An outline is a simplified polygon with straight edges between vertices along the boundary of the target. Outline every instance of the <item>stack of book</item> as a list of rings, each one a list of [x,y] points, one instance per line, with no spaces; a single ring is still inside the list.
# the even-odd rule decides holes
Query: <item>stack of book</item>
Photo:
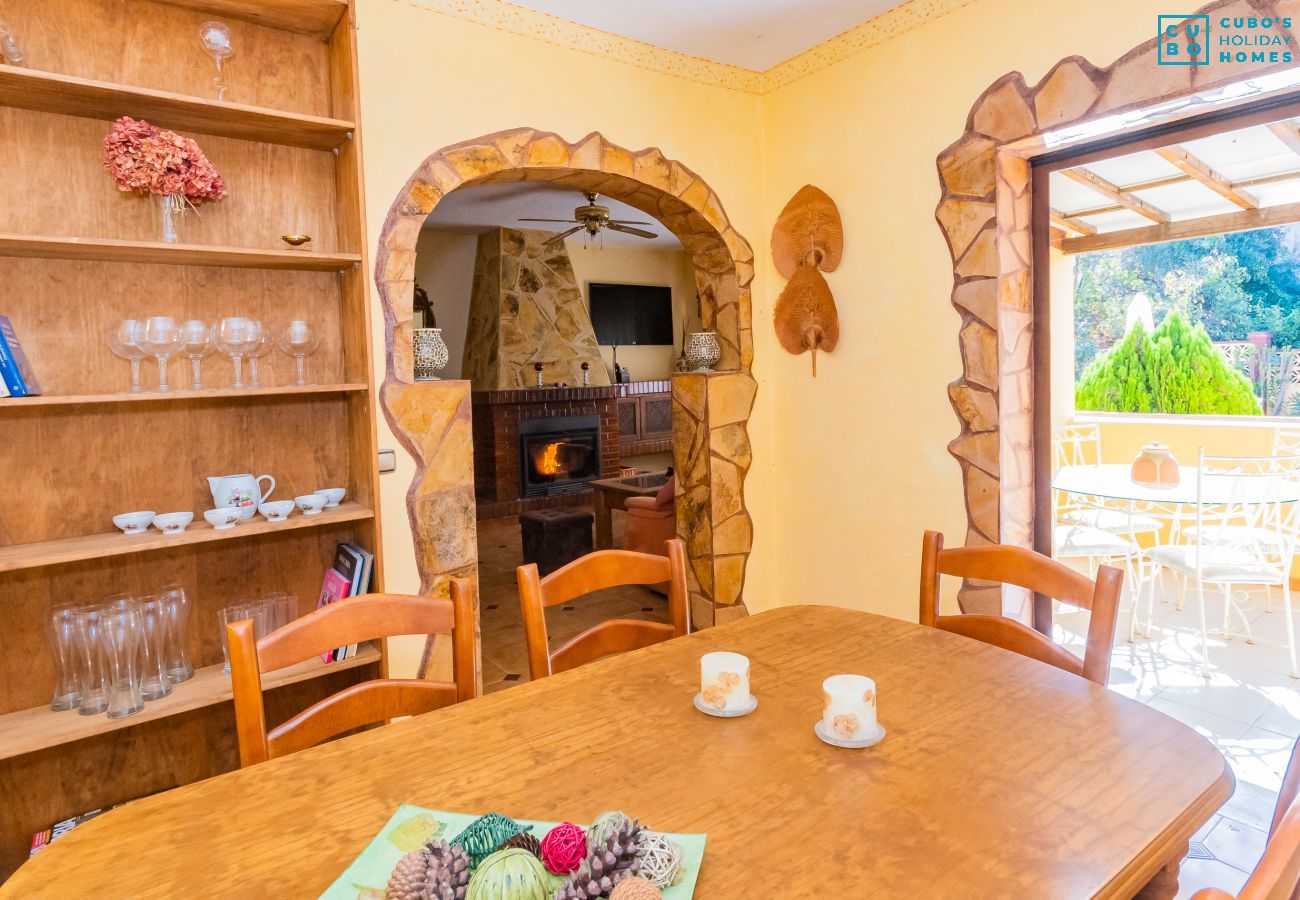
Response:
[[[325,572],[317,608],[323,607],[334,602],[366,593],[369,589],[374,559],[373,554],[350,541],[338,545],[332,567]],[[358,644],[350,644],[321,654],[322,662],[340,661],[356,656]]]
[[[39,395],[41,390],[9,319],[0,315],[0,397],[19,397]]]

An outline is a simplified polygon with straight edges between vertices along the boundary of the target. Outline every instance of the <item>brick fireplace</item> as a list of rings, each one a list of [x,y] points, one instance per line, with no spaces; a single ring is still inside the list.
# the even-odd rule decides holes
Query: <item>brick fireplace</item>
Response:
[[[617,477],[619,469],[619,439],[616,386],[564,388],[540,388],[473,392],[471,396],[477,517],[482,520],[543,508],[580,505],[590,502],[591,490],[579,481],[586,476],[598,478]],[[574,463],[572,477],[562,476],[545,485],[524,485],[530,462],[521,457],[521,447],[530,446],[528,438],[541,434],[548,439],[564,433],[577,435],[586,431],[594,425],[598,438],[598,460],[587,466]]]

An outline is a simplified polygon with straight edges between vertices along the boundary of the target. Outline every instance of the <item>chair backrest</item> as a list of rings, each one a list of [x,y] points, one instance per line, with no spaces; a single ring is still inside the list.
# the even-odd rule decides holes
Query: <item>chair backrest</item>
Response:
[[[1256,457],[1225,457],[1207,455],[1201,447],[1198,451],[1195,521],[1198,566],[1208,563],[1216,546],[1231,551],[1235,562],[1290,567],[1300,533],[1300,464],[1300,455]],[[1247,531],[1237,528],[1219,526],[1245,526]]]
[[[1291,900],[1300,894],[1300,805],[1295,802],[1300,787],[1300,743],[1293,748],[1276,806],[1267,845],[1259,862],[1236,898],[1228,892],[1215,888],[1202,889],[1193,895],[1193,900]]]
[[[1272,448],[1272,455],[1277,456],[1284,456],[1300,454],[1300,431],[1280,426],[1274,429]]]
[[[241,764],[247,766],[301,750],[350,730],[402,716],[415,715],[478,696],[477,654],[478,626],[473,589],[467,580],[458,579],[451,582],[451,600],[388,594],[366,594],[324,606],[256,641],[251,620],[228,624],[228,642]],[[324,699],[267,732],[260,675],[312,658],[337,646],[405,634],[450,635],[453,639],[454,683],[407,679],[377,679],[356,684]]]
[[[1102,463],[1100,427],[1094,423],[1081,423],[1063,426],[1054,430],[1052,436],[1053,470],[1066,466],[1098,465]]]
[[[927,530],[923,539],[920,591],[920,623],[990,643],[1077,674],[1104,686],[1108,679],[1111,653],[1123,572],[1110,566],[1099,566],[1096,582],[1060,563],[1028,549],[1003,545],[943,549],[943,534]],[[944,575],[1015,585],[1091,611],[1083,661],[1048,638],[1017,621],[1001,616],[971,615],[939,615],[940,577]]]
[[[624,550],[604,550],[585,555],[541,579],[536,566],[530,563],[516,569],[531,678],[537,679],[573,668],[603,656],[633,650],[686,634],[689,629],[687,599],[685,546],[679,538],[666,541],[667,557]],[[652,585],[665,583],[669,584],[668,597],[671,624],[622,619],[608,620],[585,630],[551,654],[544,610],[592,592],[620,585]]]

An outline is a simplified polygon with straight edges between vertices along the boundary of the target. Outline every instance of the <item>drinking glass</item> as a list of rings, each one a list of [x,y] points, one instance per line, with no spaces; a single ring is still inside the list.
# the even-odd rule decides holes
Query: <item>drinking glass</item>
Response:
[[[183,351],[190,360],[192,368],[192,389],[197,390],[202,389],[200,373],[201,360],[212,351],[213,330],[207,323],[200,320],[186,320],[181,327],[184,340]]]
[[[251,347],[249,319],[242,317],[227,317],[222,319],[218,328],[217,340],[218,348],[231,357],[234,370],[234,388],[243,388],[242,367],[243,358]]]
[[[169,358],[184,346],[185,336],[179,324],[174,318],[165,316],[155,316],[147,319],[144,324],[143,333],[138,339],[139,347],[156,358],[159,369],[159,391],[168,391],[167,366]]]
[[[297,385],[302,386],[307,384],[304,374],[304,365],[305,357],[315,352],[319,344],[319,334],[304,320],[295,319],[288,324],[279,337],[279,346],[282,351],[295,358],[297,370]]]
[[[111,719],[123,718],[139,712],[145,707],[142,693],[140,660],[142,629],[141,612],[138,604],[130,599],[110,604],[102,619],[102,631],[108,674],[108,700],[107,717]]]
[[[130,361],[132,372],[132,386],[129,392],[139,392],[143,390],[140,377],[140,362],[147,354],[139,345],[138,340],[142,331],[141,323],[133,319],[127,319],[120,322],[115,328],[109,329],[106,336],[110,350],[116,355]]]
[[[172,687],[165,665],[167,637],[167,607],[162,595],[147,595],[138,601],[140,651],[138,655],[140,666],[140,687],[142,699],[148,701],[160,699],[170,694]]]
[[[258,370],[258,361],[272,350],[273,342],[269,331],[260,321],[252,320],[248,330],[248,335],[250,339],[250,346],[247,352],[250,365],[250,386],[255,388],[260,386]]]
[[[80,606],[75,615],[75,635],[79,682],[81,687],[81,703],[78,708],[80,715],[93,715],[105,712],[108,707],[108,667],[105,641],[103,634],[103,618],[108,609],[100,604]]]
[[[230,674],[230,663],[227,628],[229,624],[252,619],[255,640],[264,637],[269,631],[269,615],[267,605],[258,601],[250,601],[246,600],[219,610],[218,615],[224,662],[223,673]]]
[[[281,592],[274,592],[266,597],[265,601],[271,608],[271,618],[270,629],[275,630],[281,628],[293,621],[297,618],[298,598]]]
[[[21,66],[25,64],[25,55],[15,35],[6,22],[0,18],[0,62],[13,66]]]
[[[183,587],[179,585],[168,585],[159,590],[164,602],[167,620],[167,636],[165,654],[165,668],[168,678],[174,683],[180,683],[194,677],[195,669],[188,654],[188,629],[190,613],[190,601]]]
[[[216,74],[213,79],[213,86],[218,100],[222,100],[227,87],[224,80],[223,61],[233,56],[235,52],[230,32],[227,26],[219,22],[209,21],[202,24],[199,29],[200,42],[206,52],[213,57],[216,69]]]
[[[81,692],[77,648],[76,616],[81,604],[73,602],[57,603],[51,608],[47,621],[47,628],[56,667],[56,676],[51,709],[57,711],[77,708],[81,703]]]

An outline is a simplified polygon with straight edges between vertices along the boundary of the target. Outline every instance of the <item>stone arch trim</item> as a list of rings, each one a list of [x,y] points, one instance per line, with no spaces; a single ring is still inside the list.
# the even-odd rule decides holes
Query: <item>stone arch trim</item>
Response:
[[[979,96],[968,114],[963,135],[936,158],[941,194],[935,215],[953,260],[953,288],[949,299],[961,318],[958,332],[963,374],[946,389],[961,430],[948,449],[961,467],[968,526],[965,544],[1003,543],[1032,546],[1034,505],[1032,426],[1033,399],[1030,158],[1046,149],[1045,133],[1102,117],[1176,100],[1225,84],[1289,67],[1283,63],[1224,63],[1213,60],[1209,66],[1157,66],[1157,39],[1149,39],[1103,69],[1076,55],[1062,59],[1032,88],[1018,71],[1000,77]],[[1300,27],[1300,0],[1220,0],[1197,11],[1202,15],[1290,18]],[[999,590],[967,586],[962,593],[962,607],[969,612],[1003,613]],[[1142,125],[1191,114],[1185,106],[1161,115],[1157,109]]]
[[[593,133],[572,144],[552,132],[520,127],[444,147],[429,156],[408,179],[391,206],[380,234],[375,276],[385,326],[386,368],[379,400],[396,437],[415,460],[417,471],[406,498],[422,591],[442,592],[450,577],[474,576],[477,560],[468,384],[463,381],[414,383],[411,353],[411,327],[416,243],[425,219],[444,195],[466,186],[513,181],[541,181],[597,191],[653,215],[678,237],[694,262],[704,328],[718,331],[723,356],[717,373],[681,373],[673,377],[675,467],[679,476],[678,533],[687,543],[693,614],[700,625],[744,613],[742,587],[754,529],[744,498],[744,483],[752,458],[747,426],[757,388],[751,370],[753,354],[751,285],[754,273],[753,249],[731,224],[716,193],[693,171],[654,148],[631,152]]]

